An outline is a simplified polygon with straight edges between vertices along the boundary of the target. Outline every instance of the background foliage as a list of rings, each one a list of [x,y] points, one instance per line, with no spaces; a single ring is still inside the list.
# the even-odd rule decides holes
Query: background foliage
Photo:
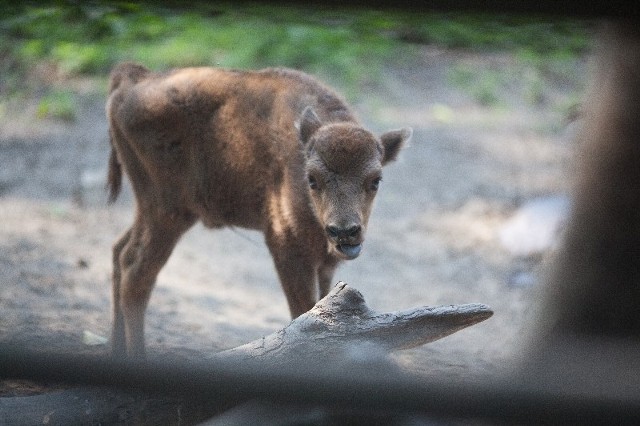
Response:
[[[316,8],[284,7],[208,2],[185,8],[173,8],[169,2],[156,7],[153,3],[56,1],[27,3],[0,2],[3,11],[0,22],[0,94],[5,100],[35,94],[42,97],[38,115],[72,119],[74,89],[61,88],[56,84],[69,78],[90,77],[102,80],[101,89],[110,68],[119,61],[128,60],[138,61],[153,69],[201,65],[246,68],[284,66],[307,70],[331,81],[338,81],[352,98],[364,87],[375,84],[382,78],[385,64],[410,59],[421,45],[429,44],[448,49],[468,49],[482,51],[513,51],[534,74],[526,84],[532,85],[532,102],[536,102],[535,88],[545,76],[560,77],[571,71],[571,63],[591,47],[592,24],[586,22],[494,16],[477,16],[446,14],[415,14],[374,11],[325,10]],[[475,74],[471,69],[452,70],[451,82],[469,91],[481,102],[489,104],[495,101],[494,86],[501,84],[503,77],[499,72]]]

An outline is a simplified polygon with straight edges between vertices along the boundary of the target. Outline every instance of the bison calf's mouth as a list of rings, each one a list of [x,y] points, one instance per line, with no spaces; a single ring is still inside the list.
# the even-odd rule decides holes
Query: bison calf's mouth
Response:
[[[349,260],[354,259],[359,256],[362,249],[361,234],[362,229],[360,225],[353,225],[349,227],[341,228],[331,225],[330,225],[325,228],[327,235],[335,244],[336,250]]]
[[[359,256],[362,249],[362,244],[338,244],[337,247],[338,251],[344,255],[348,260],[354,259]]]

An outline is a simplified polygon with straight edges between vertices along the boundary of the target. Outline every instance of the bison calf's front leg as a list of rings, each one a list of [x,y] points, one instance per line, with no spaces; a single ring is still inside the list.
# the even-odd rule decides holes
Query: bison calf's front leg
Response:
[[[321,299],[325,297],[330,291],[333,287],[333,279],[335,271],[339,263],[335,260],[327,260],[318,270],[318,276],[319,298]]]
[[[276,267],[289,307],[292,318],[296,318],[311,309],[317,301],[317,296],[318,292],[316,282],[316,273],[314,268],[305,262],[299,263],[294,259],[287,261],[276,262]]]
[[[318,292],[317,285],[317,270],[312,260],[308,255],[305,250],[299,247],[296,249],[296,243],[284,244],[268,240],[267,241],[284,293],[286,297],[292,318],[295,318],[311,309],[317,301]]]

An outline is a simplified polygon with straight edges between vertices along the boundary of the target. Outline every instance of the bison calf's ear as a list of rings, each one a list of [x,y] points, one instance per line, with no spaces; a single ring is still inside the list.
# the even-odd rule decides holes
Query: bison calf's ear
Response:
[[[407,142],[411,137],[413,132],[411,128],[402,128],[404,129],[393,130],[382,134],[380,138],[384,150],[382,163],[383,165],[391,161],[395,160],[400,150],[406,141]]]
[[[320,128],[322,124],[319,118],[311,106],[305,108],[300,117],[300,121],[298,125],[299,133],[301,142],[306,145],[310,137]]]

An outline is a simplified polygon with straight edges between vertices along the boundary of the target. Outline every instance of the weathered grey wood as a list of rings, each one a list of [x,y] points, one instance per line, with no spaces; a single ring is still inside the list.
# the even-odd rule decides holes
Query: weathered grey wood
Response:
[[[489,307],[483,304],[470,304],[415,308],[403,311],[387,313],[379,313],[372,310],[367,306],[361,293],[343,282],[339,282],[329,294],[315,305],[313,309],[295,319],[286,327],[272,334],[238,347],[216,354],[216,358],[220,357],[245,362],[256,362],[271,366],[294,362],[313,363],[327,363],[329,359],[342,360],[360,349],[382,354],[397,350],[412,348],[437,340],[491,317],[493,313]]]

